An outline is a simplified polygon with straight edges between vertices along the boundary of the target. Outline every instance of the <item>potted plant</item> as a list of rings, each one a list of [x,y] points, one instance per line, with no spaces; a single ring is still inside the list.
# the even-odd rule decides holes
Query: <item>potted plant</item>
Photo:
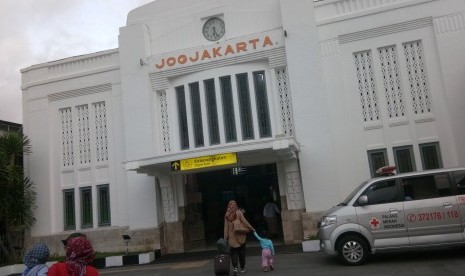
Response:
[[[316,252],[320,251],[320,241],[317,235],[307,235],[304,238],[303,242],[302,240],[302,248],[303,252]]]

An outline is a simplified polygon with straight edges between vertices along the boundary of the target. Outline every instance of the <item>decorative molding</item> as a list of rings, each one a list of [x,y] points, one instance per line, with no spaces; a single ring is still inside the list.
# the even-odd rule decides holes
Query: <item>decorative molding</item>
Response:
[[[23,82],[21,88],[24,90],[35,86],[52,83],[69,79],[74,79],[80,77],[103,73],[120,69],[118,48],[105,51],[84,55],[72,57],[51,62],[36,65],[26,68],[20,70],[23,76]]]
[[[321,55],[322,57],[333,56],[337,55],[339,52],[339,42],[337,38],[333,39],[331,39],[323,41],[320,41],[320,45]]]
[[[201,71],[213,69],[221,67],[225,67],[237,64],[250,62],[260,60],[268,60],[271,68],[281,67],[286,65],[287,61],[284,47],[279,47],[267,51],[263,51],[227,59],[220,60],[207,63],[193,65],[160,72],[154,72],[149,74],[150,81],[153,91],[165,90],[169,88],[169,79],[176,76],[188,74]]]
[[[465,23],[464,14],[462,13],[457,13],[455,14],[451,14],[435,18],[434,17],[433,23],[434,21],[434,27],[436,34],[443,34],[447,33],[460,31],[465,29]]]
[[[52,101],[56,101],[71,98],[87,95],[95,94],[105,92],[111,91],[112,87],[113,86],[109,83],[105,84],[95,86],[87,87],[86,87],[78,89],[60,92],[54,93],[47,96],[48,100],[52,102]]]
[[[93,56],[89,56],[77,59],[73,59],[69,61],[51,65],[47,67],[48,72],[49,76],[56,76],[68,74],[92,69],[111,66],[117,64],[115,56],[118,55],[118,51],[113,53],[110,53],[97,55]]]
[[[391,10],[398,9],[439,0],[327,0],[314,3],[317,25],[322,25],[334,23],[359,17],[380,13],[387,12]]]
[[[389,25],[370,29],[365,30],[341,35],[338,38],[340,44],[343,44],[361,40],[366,39],[397,33],[407,31],[428,27],[433,25],[433,21],[432,17],[427,17],[404,22]]]

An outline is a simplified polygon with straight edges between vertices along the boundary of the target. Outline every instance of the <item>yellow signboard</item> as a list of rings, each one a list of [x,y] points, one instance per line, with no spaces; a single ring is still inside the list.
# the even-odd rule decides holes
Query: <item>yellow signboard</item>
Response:
[[[198,169],[210,167],[219,166],[237,163],[237,157],[236,153],[227,153],[223,154],[213,155],[187,159],[171,162],[171,171],[180,171]]]

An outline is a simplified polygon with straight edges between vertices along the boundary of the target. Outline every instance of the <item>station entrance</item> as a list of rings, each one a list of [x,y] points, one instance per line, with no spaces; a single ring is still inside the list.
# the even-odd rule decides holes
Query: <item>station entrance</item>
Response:
[[[185,213],[188,246],[187,251],[196,250],[209,249],[216,248],[215,244],[218,238],[223,237],[224,217],[227,204],[230,200],[235,200],[244,212],[245,217],[257,231],[264,230],[267,228],[265,220],[263,216],[263,207],[270,200],[274,200],[281,211],[276,164],[267,164],[265,165],[243,167],[192,174],[187,176],[186,196],[187,202]],[[278,218],[278,227],[279,231],[278,240],[282,235],[282,222]]]

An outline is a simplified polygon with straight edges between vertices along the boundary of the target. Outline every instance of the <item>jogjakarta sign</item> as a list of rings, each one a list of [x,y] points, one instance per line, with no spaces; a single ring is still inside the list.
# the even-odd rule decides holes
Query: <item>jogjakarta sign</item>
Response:
[[[228,40],[223,43],[211,45],[212,46],[185,50],[172,53],[165,55],[153,56],[150,60],[150,65],[153,65],[156,72],[197,64],[225,59],[267,50],[278,47],[284,47],[282,31],[275,30],[253,36],[245,37],[233,40]]]

